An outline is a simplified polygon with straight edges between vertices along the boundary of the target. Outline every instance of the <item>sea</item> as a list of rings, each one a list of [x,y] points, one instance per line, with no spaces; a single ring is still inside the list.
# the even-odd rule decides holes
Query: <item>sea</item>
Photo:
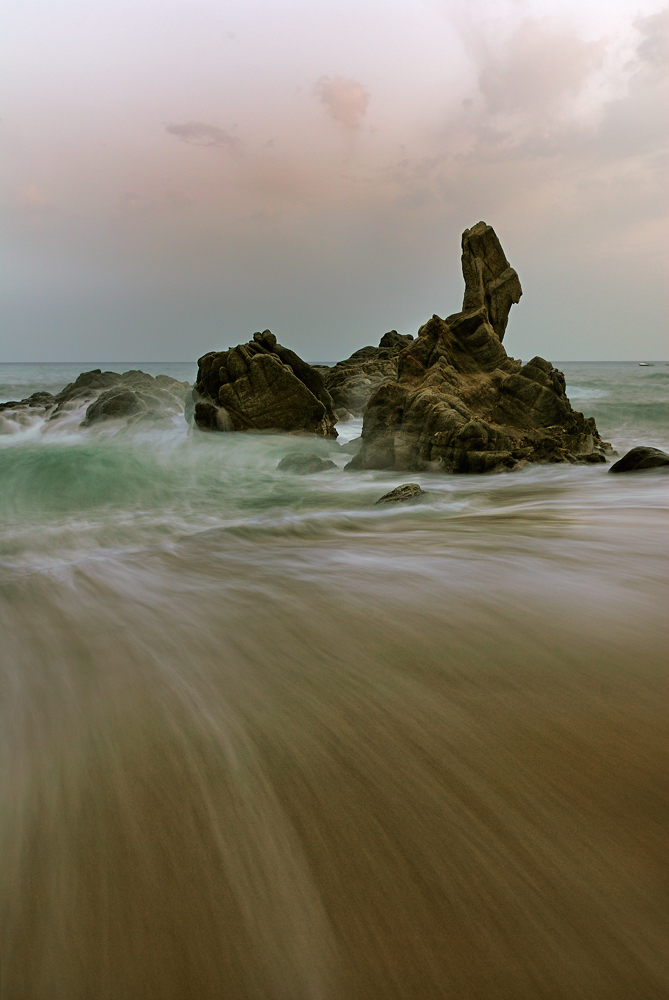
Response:
[[[2,1000],[662,1000],[669,996],[669,658],[667,654],[669,476],[666,469],[610,476],[607,465],[537,465],[492,476],[345,471],[345,444],[360,434],[361,420],[341,424],[338,444],[274,435],[194,433],[180,417],[165,425],[81,424],[82,411],[58,422],[0,416],[0,992]],[[637,363],[563,363],[568,394],[620,456],[639,443],[669,450],[669,363],[658,361],[641,368]],[[0,365],[0,399],[21,399],[40,389],[56,393],[83,370],[142,370],[193,382],[195,363],[132,362]],[[305,477],[276,469],[281,457],[297,447],[333,459],[335,469]],[[375,504],[382,495],[407,480],[427,491],[420,504]]]

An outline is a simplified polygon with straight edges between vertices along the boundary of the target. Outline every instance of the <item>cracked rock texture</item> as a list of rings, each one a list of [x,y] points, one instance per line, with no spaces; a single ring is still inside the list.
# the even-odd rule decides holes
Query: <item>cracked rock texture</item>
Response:
[[[508,356],[502,343],[511,306],[519,301],[522,291],[517,274],[509,264],[493,229],[482,221],[462,234],[462,265],[465,287],[462,311],[443,319],[435,315],[418,331],[418,338],[400,351],[397,378],[385,381],[370,398],[364,416],[361,448],[346,468],[351,469],[436,470],[465,473],[515,468],[526,462],[603,462],[610,447],[600,439],[594,420],[573,409],[565,393],[565,376],[542,357],[533,357],[526,365]]]
[[[193,417],[197,426],[204,430],[221,431],[256,431],[312,434],[325,437],[336,437],[334,408],[321,372],[305,362],[292,351],[278,344],[275,336],[267,330],[255,334],[252,341],[223,352],[210,352],[199,359],[197,380],[193,392]]]

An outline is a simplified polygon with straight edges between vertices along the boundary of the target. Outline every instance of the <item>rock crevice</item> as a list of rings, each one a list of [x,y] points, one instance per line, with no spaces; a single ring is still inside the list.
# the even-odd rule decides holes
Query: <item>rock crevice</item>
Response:
[[[415,339],[409,334],[400,334],[393,329],[381,337],[378,347],[366,346],[354,352],[349,358],[339,362],[331,368],[323,366],[315,366],[323,375],[326,387],[331,394],[335,411],[338,419],[345,420],[351,416],[358,417],[362,416],[369,399],[383,382],[397,377],[399,353]]]

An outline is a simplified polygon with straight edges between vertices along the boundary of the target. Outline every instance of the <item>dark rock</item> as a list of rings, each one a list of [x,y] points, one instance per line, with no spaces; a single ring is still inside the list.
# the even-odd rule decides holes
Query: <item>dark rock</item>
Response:
[[[88,406],[82,426],[113,419],[125,419],[132,423],[169,418],[184,410],[186,392],[191,388],[187,383],[181,383],[165,375],[155,378],[136,369],[119,375],[112,373],[98,373],[97,380],[81,381],[81,375],[68,394],[64,389],[62,403],[81,398],[82,390],[98,389],[110,381],[106,376],[114,376],[116,380],[112,386],[99,394],[95,400]],[[105,377],[103,382],[99,374]]]
[[[55,405],[56,401],[54,396],[50,393],[46,392],[37,392],[21,401],[7,401],[0,403],[0,411],[9,410],[13,410],[19,408],[47,408]]]
[[[334,409],[321,372],[306,363],[292,351],[278,344],[273,334],[267,331],[254,334],[253,341],[222,352],[210,352],[199,359],[197,380],[193,392],[195,424],[201,428],[209,430],[266,431],[313,434],[325,437],[336,437]]]
[[[603,462],[608,445],[601,440],[593,419],[573,410],[566,395],[564,375],[543,358],[535,357],[525,365],[507,355],[502,342],[511,306],[522,294],[516,272],[510,267],[493,229],[481,222],[462,235],[462,263],[465,286],[463,310],[444,320],[435,315],[419,330],[417,339],[402,349],[397,359],[398,378],[385,380],[370,399],[363,419],[363,446],[346,468],[352,469],[440,470],[463,473],[513,469],[526,462]]]
[[[427,494],[418,484],[412,483],[406,483],[394,489],[377,500],[375,504],[386,503],[404,502],[414,500]]]
[[[202,430],[209,431],[231,431],[233,428],[229,417],[226,411],[210,402],[203,400],[199,400],[185,409],[185,415],[187,420],[189,411],[192,413],[195,424]]]
[[[400,351],[413,341],[413,336],[400,334],[393,330],[383,335],[377,348],[370,346],[359,349],[347,359],[330,368],[318,367],[323,373],[326,386],[332,397],[338,420],[344,420],[351,416],[362,416],[370,397],[383,382],[390,378],[395,379],[397,375],[397,361]]]
[[[13,410],[19,412],[28,408],[41,408],[45,417],[52,421],[90,402],[82,425],[86,426],[99,421],[111,419],[152,420],[173,416],[183,410],[186,396],[190,389],[189,384],[180,382],[166,375],[161,375],[156,378],[135,369],[125,373],[105,372],[98,369],[80,374],[74,382],[69,384],[55,396],[46,392],[37,392],[22,401],[0,404],[0,410]]]
[[[291,472],[299,474],[307,474],[320,472],[336,468],[336,464],[329,460],[322,460],[316,453],[306,454],[298,452],[292,452],[283,457],[276,468],[282,471]]]
[[[646,470],[660,467],[669,466],[669,454],[659,449],[651,447],[639,446],[633,448],[608,469],[609,473],[620,473]]]
[[[146,410],[142,400],[136,392],[122,387],[117,387],[101,394],[96,401],[88,406],[84,423],[88,424],[101,420],[129,416]]]

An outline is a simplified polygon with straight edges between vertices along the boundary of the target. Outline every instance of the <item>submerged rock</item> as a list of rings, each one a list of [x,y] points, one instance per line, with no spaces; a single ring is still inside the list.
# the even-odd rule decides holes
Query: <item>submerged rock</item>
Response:
[[[397,487],[383,496],[375,502],[376,504],[402,502],[411,501],[427,494],[418,484],[412,483],[406,483]]]
[[[397,364],[400,351],[414,340],[411,334],[402,335],[393,330],[383,335],[377,347],[368,346],[355,351],[349,358],[339,362],[331,368],[315,366],[323,375],[326,387],[331,395],[337,416],[340,420],[362,415],[371,396],[382,383],[388,379],[397,377]]]
[[[572,409],[565,392],[564,375],[540,356],[524,364],[508,356],[502,344],[510,308],[523,294],[517,274],[509,265],[494,230],[482,221],[462,236],[462,268],[466,286],[462,311],[443,319],[435,315],[418,331],[418,338],[399,353],[397,379],[384,382],[370,399],[364,416],[362,448],[345,468],[351,469],[439,470],[462,473],[512,469],[525,462],[603,462],[608,446],[599,437],[594,420]]]
[[[321,472],[337,468],[336,464],[330,460],[324,460],[314,453],[307,454],[299,452],[291,452],[282,458],[277,467],[281,471],[291,472],[299,474],[308,474]]]
[[[42,415],[51,422],[79,409],[90,400],[81,426],[88,426],[99,421],[123,418],[133,423],[143,420],[154,420],[173,416],[183,411],[186,395],[190,389],[189,383],[178,381],[166,375],[153,376],[138,370],[119,373],[97,369],[79,374],[77,379],[55,395],[45,392],[38,392],[21,401],[13,401],[0,404],[0,410],[9,415],[8,410],[16,416],[32,411]]]
[[[362,437],[357,437],[344,444],[340,445],[340,451],[353,455],[357,453],[362,446]]]
[[[657,448],[644,446],[639,446],[633,448],[607,470],[611,473],[620,473],[646,470],[660,467],[669,466],[669,454]]]
[[[272,431],[313,434],[325,437],[336,437],[334,408],[321,373],[305,362],[292,351],[278,344],[275,336],[268,330],[254,334],[253,341],[222,352],[210,352],[199,359],[197,380],[193,392],[194,409],[193,414],[195,424],[203,430],[230,431]]]

